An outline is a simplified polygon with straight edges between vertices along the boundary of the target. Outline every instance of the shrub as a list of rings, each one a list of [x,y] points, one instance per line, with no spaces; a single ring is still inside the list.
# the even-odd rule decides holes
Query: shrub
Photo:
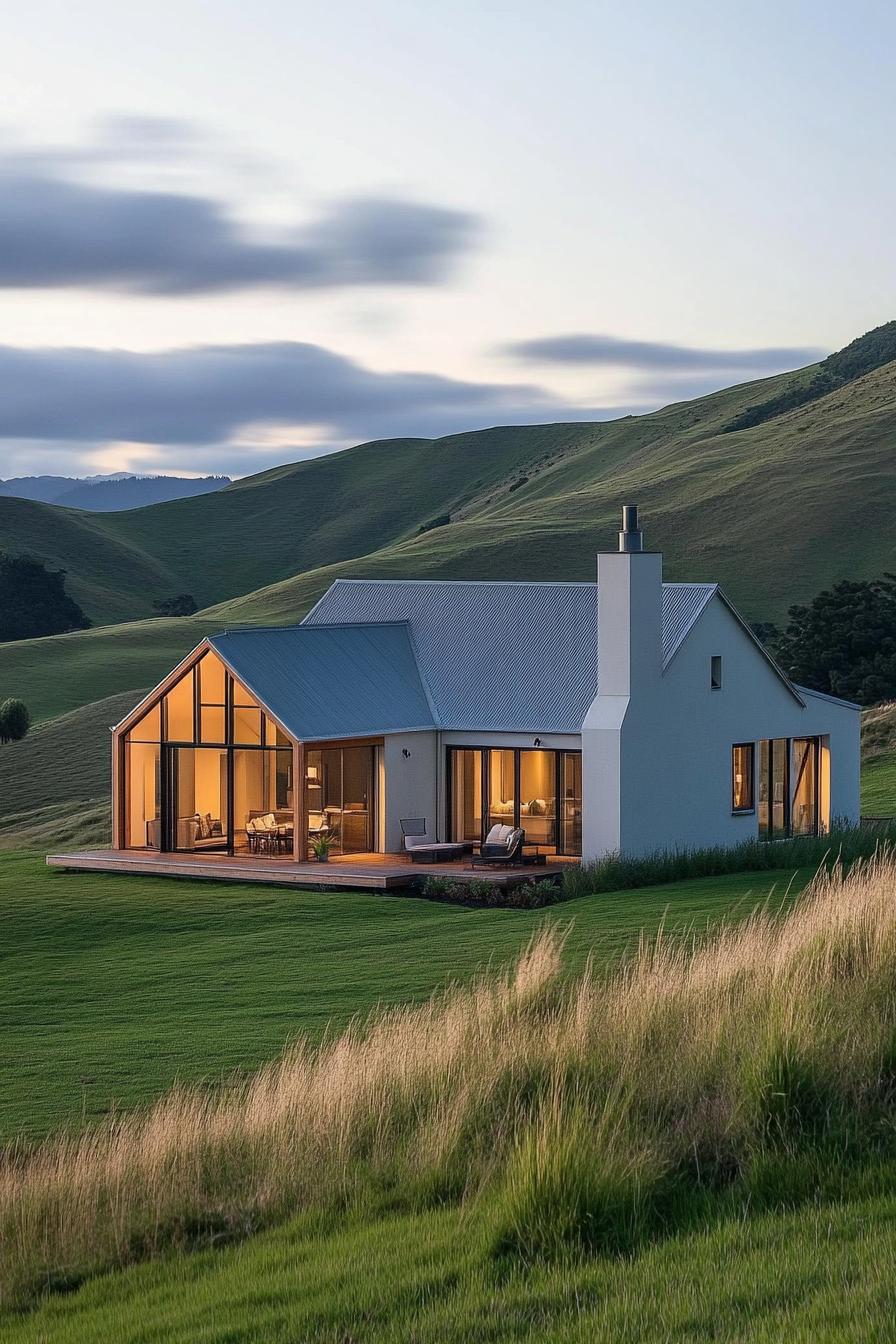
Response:
[[[505,887],[482,878],[460,881],[449,876],[433,875],[425,879],[419,893],[428,899],[474,907],[532,909],[543,908],[566,898],[561,884],[553,879],[523,880]]]
[[[418,536],[426,532],[446,526],[451,523],[451,518],[450,514],[442,514],[421,525],[418,530]]]
[[[0,703],[0,743],[6,743],[23,739],[28,733],[31,723],[31,717],[26,705],[21,699],[9,698]]]

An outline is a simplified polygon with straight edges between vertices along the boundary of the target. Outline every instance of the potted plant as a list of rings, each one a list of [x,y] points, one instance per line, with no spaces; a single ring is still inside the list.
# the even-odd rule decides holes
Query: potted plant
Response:
[[[328,862],[330,853],[334,838],[330,833],[324,832],[311,838],[310,845],[315,858],[319,862],[323,863]]]

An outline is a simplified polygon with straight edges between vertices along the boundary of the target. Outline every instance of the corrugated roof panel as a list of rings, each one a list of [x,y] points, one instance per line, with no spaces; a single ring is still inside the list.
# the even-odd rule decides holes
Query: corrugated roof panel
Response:
[[[433,711],[426,694],[412,648],[407,624],[368,624],[360,625],[320,625],[227,632],[210,637],[210,642],[244,684],[279,720],[292,735],[301,740],[375,735],[435,726]]]
[[[663,584],[662,652],[663,668],[667,666],[683,642],[687,634],[717,590],[716,584],[683,583]]]
[[[407,621],[420,668],[442,728],[485,731],[578,733],[597,689],[597,585],[593,583],[524,583],[445,581],[337,580],[306,618],[304,626],[350,621]],[[663,658],[665,666],[715,590],[715,585],[664,585]]]

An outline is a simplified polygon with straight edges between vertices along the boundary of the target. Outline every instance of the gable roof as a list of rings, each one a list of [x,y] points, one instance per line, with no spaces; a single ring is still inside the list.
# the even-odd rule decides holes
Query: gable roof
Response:
[[[596,583],[467,581],[337,580],[305,618],[300,629],[343,622],[406,621],[413,650],[439,726],[456,730],[579,733],[597,689],[597,638],[598,604]],[[662,665],[668,664],[718,588],[713,584],[663,584]]]
[[[208,642],[242,683],[273,714],[293,737],[303,740],[375,736],[391,732],[433,728],[437,724],[413,653],[407,624],[374,622],[243,630],[210,636]]]

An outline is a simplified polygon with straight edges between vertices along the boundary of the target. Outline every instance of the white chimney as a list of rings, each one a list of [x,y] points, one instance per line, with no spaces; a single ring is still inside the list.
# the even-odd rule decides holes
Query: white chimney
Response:
[[[619,551],[598,554],[598,687],[600,696],[631,696],[655,683],[661,675],[662,579],[662,554],[643,551],[643,535],[639,527],[637,505],[626,505],[623,510],[623,525],[619,535]]]
[[[582,735],[583,801],[583,855],[587,860],[625,851],[632,817],[624,805],[624,780],[631,774],[624,761],[623,740],[627,739],[636,754],[650,738],[642,725],[651,723],[659,700],[661,679],[662,555],[645,552],[635,505],[625,507],[618,552],[598,555],[598,690],[585,718]]]

